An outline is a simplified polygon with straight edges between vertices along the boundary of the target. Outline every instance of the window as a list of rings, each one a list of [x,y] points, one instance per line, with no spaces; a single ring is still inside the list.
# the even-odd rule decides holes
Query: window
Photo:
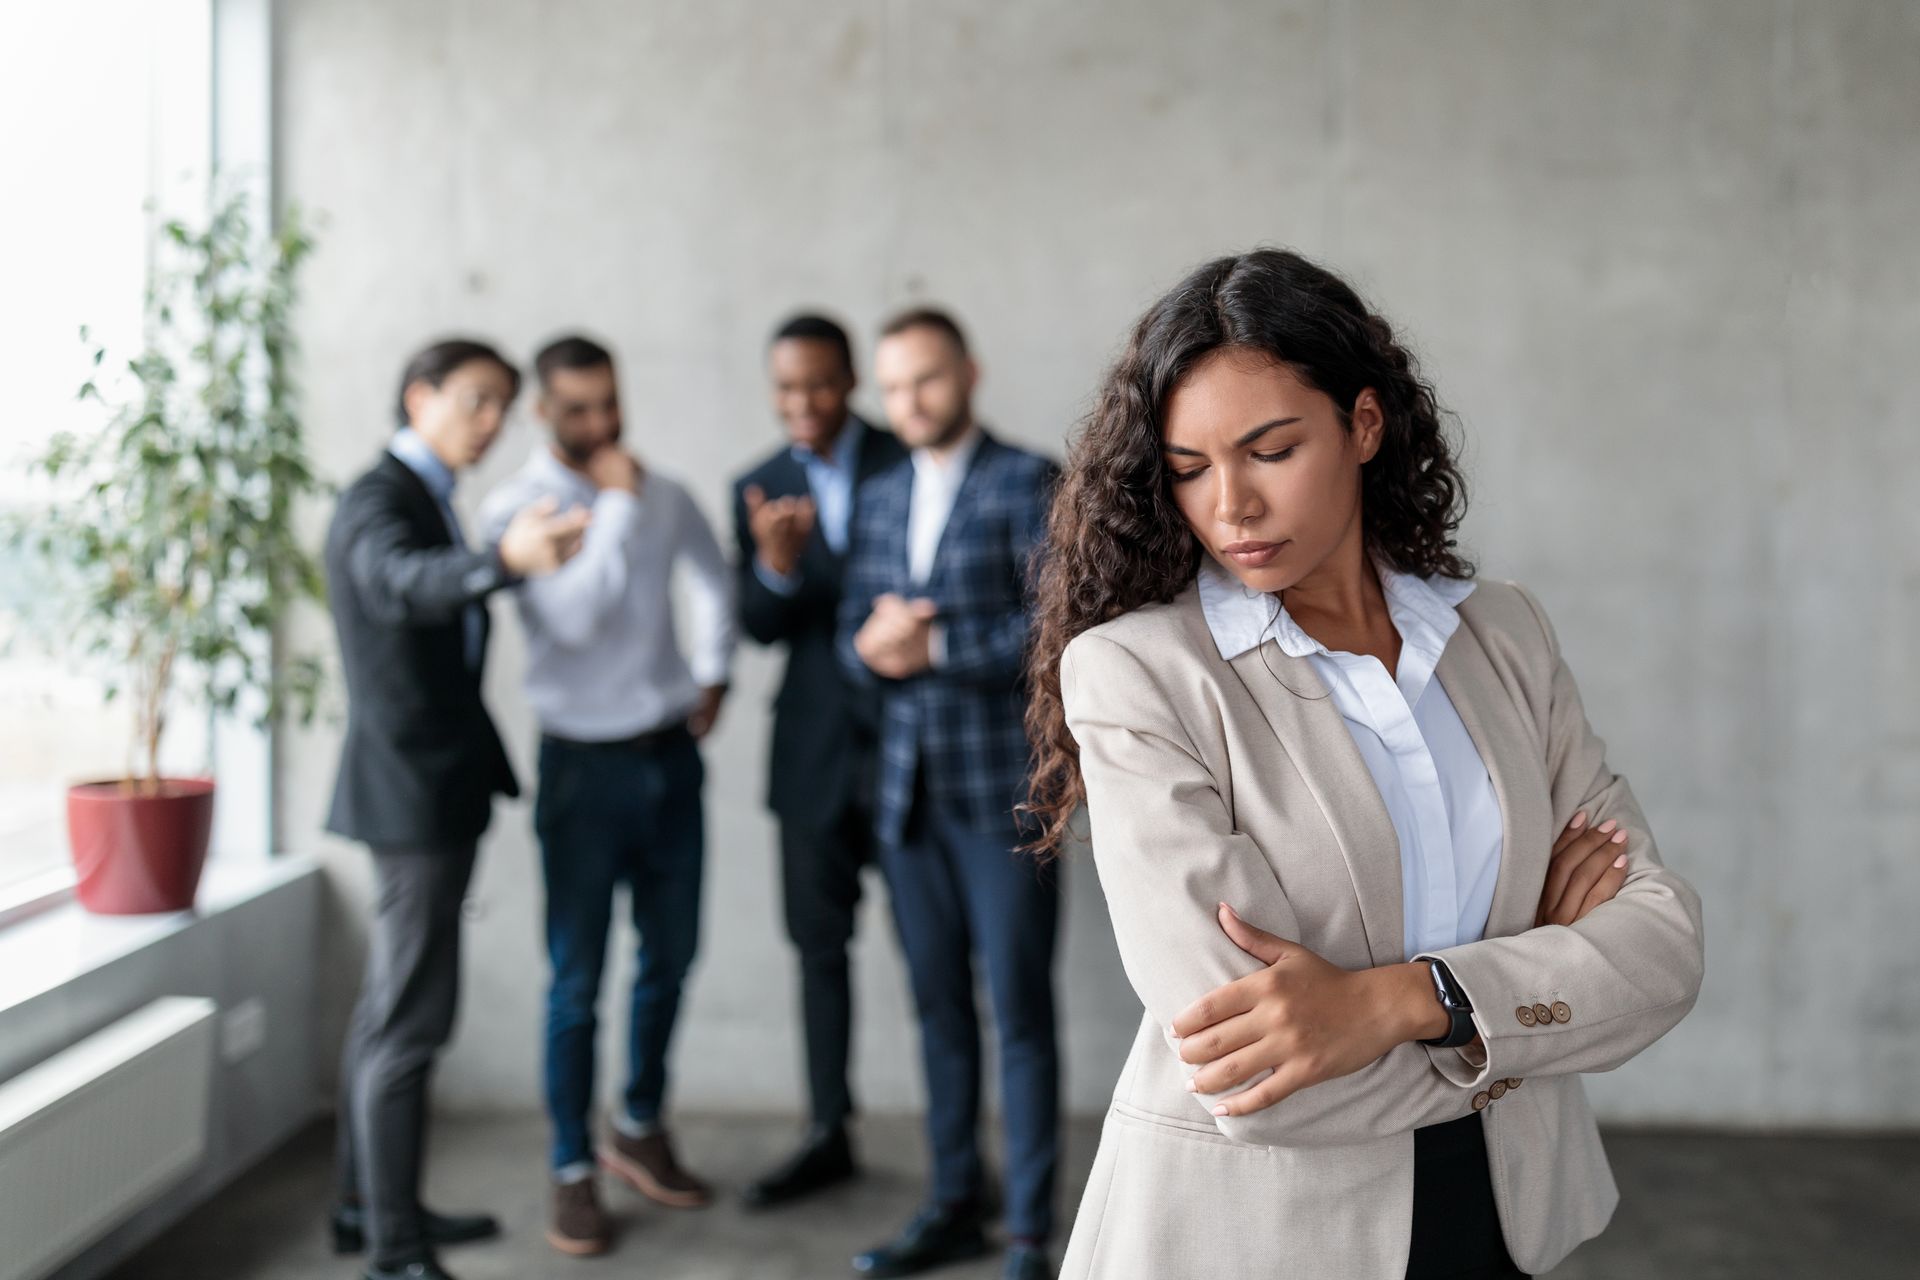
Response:
[[[212,146],[211,4],[206,0],[98,0],[84,5],[19,5],[0,10],[0,42],[13,53],[0,88],[0,171],[11,176],[0,224],[0,352],[8,403],[0,419],[0,509],[28,514],[45,498],[27,478],[23,464],[58,429],[86,426],[97,410],[74,399],[87,367],[79,330],[83,324],[122,361],[137,351],[151,234],[161,215],[199,212]],[[130,733],[126,714],[102,703],[98,679],[52,638],[37,635],[21,607],[48,586],[30,558],[0,552],[0,905],[66,868],[64,789],[74,781],[125,776]],[[194,773],[204,767],[208,738],[195,716],[177,711],[168,744],[168,767]]]

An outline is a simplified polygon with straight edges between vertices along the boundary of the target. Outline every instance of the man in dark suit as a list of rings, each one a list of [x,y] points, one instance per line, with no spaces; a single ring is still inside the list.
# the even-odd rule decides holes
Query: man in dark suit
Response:
[[[981,1069],[972,956],[983,962],[997,1030],[1006,1155],[1006,1278],[1036,1280],[1047,1276],[1058,1140],[1058,1061],[1051,971],[1060,901],[1055,873],[1017,851],[1024,835],[1014,809],[1026,796],[1030,749],[1023,727],[1030,577],[1057,471],[1051,460],[993,439],[972,418],[971,396],[978,374],[958,325],[943,312],[925,309],[905,313],[887,325],[874,362],[889,418],[912,457],[862,487],[836,636],[839,658],[852,679],[878,690],[883,708],[875,820],[880,852],[919,1013],[934,1165],[930,1200],[896,1238],[853,1259],[857,1274],[904,1276],[984,1252],[988,1193],[977,1140]]]
[[[860,483],[906,458],[894,436],[863,421],[848,406],[856,381],[850,344],[843,328],[825,317],[800,314],[775,332],[768,354],[774,406],[790,441],[736,481],[734,525],[738,547],[738,600],[744,628],[758,643],[787,646],[788,660],[776,700],[767,802],[779,819],[785,927],[799,955],[810,1123],[799,1150],[748,1188],[744,1200],[755,1208],[788,1202],[854,1176],[856,1168],[846,1124],[854,1109],[848,1078],[852,1020],[848,949],[861,896],[861,871],[872,858],[877,693],[848,683],[834,657],[834,636],[850,525]]]
[[[339,1143],[339,1197],[332,1223],[337,1250],[369,1250],[369,1280],[443,1278],[433,1247],[494,1235],[498,1225],[487,1215],[437,1215],[419,1206],[429,1067],[452,1030],[459,979],[460,909],[495,793],[518,793],[506,752],[480,697],[487,637],[486,597],[498,588],[558,568],[580,545],[587,513],[554,514],[551,505],[523,513],[492,547],[469,549],[450,501],[457,473],[478,461],[498,435],[520,382],[516,369],[486,344],[456,339],[429,346],[410,362],[402,377],[398,429],[379,461],[343,493],[326,539],[325,564],[348,696],[348,722],[327,829],[371,847],[377,894],[367,968],[343,1055]]]

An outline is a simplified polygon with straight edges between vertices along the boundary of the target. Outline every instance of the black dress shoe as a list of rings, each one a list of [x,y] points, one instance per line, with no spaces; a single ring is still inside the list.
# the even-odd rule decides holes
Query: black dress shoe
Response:
[[[1053,1275],[1047,1253],[1044,1249],[1036,1246],[1015,1244],[1009,1247],[1003,1262],[1002,1280],[1052,1280]]]
[[[781,1164],[745,1189],[742,1194],[743,1204],[750,1209],[763,1209],[790,1202],[854,1178],[858,1172],[848,1134],[843,1126],[811,1129],[798,1151]]]
[[[853,1274],[864,1277],[905,1277],[938,1267],[983,1256],[989,1248],[983,1229],[983,1215],[978,1205],[970,1202],[962,1205],[931,1205],[920,1210],[894,1240],[852,1258]]]
[[[427,1256],[406,1263],[383,1267],[369,1267],[364,1273],[364,1280],[455,1280],[452,1276],[441,1267],[435,1258]]]
[[[425,1244],[430,1248],[488,1239],[498,1235],[500,1230],[497,1220],[488,1214],[441,1214],[428,1210],[422,1210],[422,1231]],[[338,1254],[360,1253],[365,1248],[365,1211],[360,1205],[339,1204],[333,1209],[330,1223],[334,1251]]]

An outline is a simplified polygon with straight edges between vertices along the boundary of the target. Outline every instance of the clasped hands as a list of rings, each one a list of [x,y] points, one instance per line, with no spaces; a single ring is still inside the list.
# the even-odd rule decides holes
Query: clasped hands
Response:
[[[928,669],[932,666],[932,628],[939,613],[932,599],[910,598],[887,592],[874,600],[872,611],[852,640],[856,653],[875,674],[887,679],[904,679]]]
[[[1262,969],[1209,992],[1176,1016],[1170,1028],[1181,1060],[1199,1067],[1187,1087],[1198,1094],[1219,1094],[1269,1071],[1253,1086],[1218,1101],[1211,1109],[1215,1116],[1239,1116],[1266,1109],[1304,1088],[1361,1070],[1403,1042],[1444,1036],[1448,1025],[1425,964],[1394,964],[1354,971],[1340,968],[1306,948],[1248,924],[1226,903],[1217,912],[1220,927],[1236,946],[1262,963]],[[1576,815],[1555,844],[1535,925],[1573,924],[1616,894],[1626,879],[1625,833],[1611,820],[1589,831],[1585,812]]]

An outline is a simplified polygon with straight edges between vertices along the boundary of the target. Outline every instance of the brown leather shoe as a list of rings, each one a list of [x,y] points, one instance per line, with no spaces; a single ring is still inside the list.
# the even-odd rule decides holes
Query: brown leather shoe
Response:
[[[662,1205],[677,1208],[704,1208],[712,1202],[712,1188],[680,1165],[665,1130],[656,1130],[643,1138],[632,1138],[614,1129],[598,1154],[602,1166],[629,1184],[642,1195]]]
[[[546,1238],[555,1249],[572,1256],[585,1257],[604,1253],[611,1244],[610,1224],[598,1201],[593,1178],[584,1178],[574,1182],[554,1185],[551,1222]]]

